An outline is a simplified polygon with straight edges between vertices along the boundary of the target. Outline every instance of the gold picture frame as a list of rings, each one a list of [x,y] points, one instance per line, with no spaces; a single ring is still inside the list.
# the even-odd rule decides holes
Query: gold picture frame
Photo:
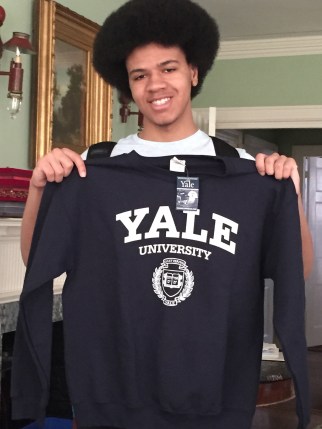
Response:
[[[112,113],[112,88],[102,80],[95,71],[92,64],[92,47],[95,36],[100,27],[99,25],[52,0],[36,0],[35,5],[35,23],[34,36],[37,43],[37,55],[35,59],[32,104],[34,109],[32,127],[31,163],[33,167],[38,159],[47,153],[54,147],[67,147],[79,153],[83,152],[87,147],[94,143],[111,139]]]

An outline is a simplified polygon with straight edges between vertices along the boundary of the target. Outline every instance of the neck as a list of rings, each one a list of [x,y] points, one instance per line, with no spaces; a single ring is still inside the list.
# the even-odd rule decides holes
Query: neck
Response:
[[[191,126],[181,128],[177,126],[173,127],[169,126],[155,127],[144,126],[143,130],[139,133],[139,137],[145,140],[161,142],[169,142],[181,140],[191,136],[198,131],[198,128],[192,121]]]

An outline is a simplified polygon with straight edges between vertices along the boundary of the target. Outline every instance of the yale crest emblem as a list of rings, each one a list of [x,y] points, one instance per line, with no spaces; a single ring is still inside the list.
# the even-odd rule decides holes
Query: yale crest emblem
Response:
[[[160,267],[156,268],[153,274],[152,283],[154,291],[166,306],[175,306],[189,297],[192,292],[194,284],[194,276],[192,272],[188,270],[187,264],[184,260],[176,258],[165,258],[161,264]]]

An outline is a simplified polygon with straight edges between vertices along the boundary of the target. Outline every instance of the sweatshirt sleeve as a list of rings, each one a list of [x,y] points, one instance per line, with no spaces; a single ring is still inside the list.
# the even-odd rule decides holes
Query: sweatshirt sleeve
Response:
[[[296,397],[296,409],[299,421],[299,429],[305,429],[309,421],[309,393],[307,359],[307,350],[305,334],[305,284],[303,274],[302,249],[299,217],[297,196],[295,192],[293,183],[290,179],[281,183],[281,191],[276,204],[270,231],[270,239],[266,254],[265,273],[266,278],[272,278],[274,282],[274,310],[273,321],[275,331],[280,341],[286,361],[294,382]]]
[[[52,317],[53,293],[53,279],[66,271],[70,270],[71,262],[71,230],[69,220],[61,200],[60,188],[58,184],[48,184],[45,189],[37,219],[22,292],[20,297],[18,321],[16,330],[13,357],[11,387],[12,409],[12,418],[17,419],[27,419],[42,420],[45,416],[45,412],[48,401],[51,357]]]

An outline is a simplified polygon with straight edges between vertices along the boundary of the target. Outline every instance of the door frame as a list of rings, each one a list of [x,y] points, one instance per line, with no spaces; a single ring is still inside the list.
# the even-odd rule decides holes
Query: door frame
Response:
[[[215,135],[216,129],[280,129],[303,128],[322,128],[322,105],[305,105],[297,106],[273,106],[245,107],[221,107],[193,108],[194,119],[199,127],[208,134]]]
[[[306,157],[321,157],[322,155],[322,144],[320,145],[296,145],[292,147],[292,156],[295,160],[299,168],[299,172],[302,185],[303,188],[304,184],[304,171],[303,158]]]

